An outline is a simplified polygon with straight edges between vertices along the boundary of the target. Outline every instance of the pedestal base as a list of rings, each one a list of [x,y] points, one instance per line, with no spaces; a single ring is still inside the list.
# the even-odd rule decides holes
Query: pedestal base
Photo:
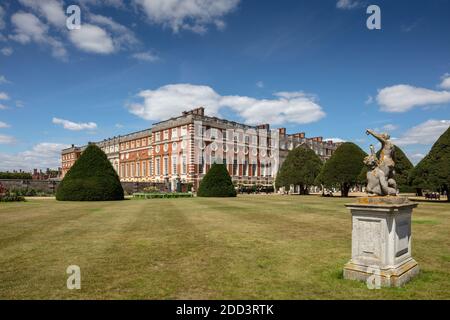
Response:
[[[420,269],[417,262],[412,257],[409,260],[405,261],[399,265],[388,268],[378,268],[374,266],[368,266],[354,263],[350,260],[344,267],[344,271],[343,273],[344,279],[362,281],[367,282],[368,278],[372,276],[380,276],[380,285],[384,287],[399,287],[410,281],[414,277],[419,274]]]
[[[359,198],[357,203],[345,205],[350,209],[352,216],[352,258],[344,267],[344,278],[353,280],[368,281],[368,285],[398,287],[403,285],[420,272],[417,262],[411,257],[411,216],[416,204],[403,197],[368,197],[366,198]]]

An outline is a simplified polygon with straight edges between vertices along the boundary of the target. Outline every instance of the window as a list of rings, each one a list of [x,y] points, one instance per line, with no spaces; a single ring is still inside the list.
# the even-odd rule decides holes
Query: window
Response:
[[[130,166],[130,176],[133,177],[135,176],[135,167],[134,163],[131,163]]]
[[[126,149],[129,149],[129,142],[127,142],[126,145]]]
[[[198,170],[201,175],[204,171],[204,161],[203,152],[200,152],[198,166]]]
[[[124,164],[121,164],[120,174],[120,178],[121,176],[123,178],[125,174],[124,169]]]
[[[211,139],[216,139],[218,134],[217,131],[217,129],[215,128],[211,128],[210,133]]]
[[[154,173],[153,168],[153,161],[154,160],[150,159],[149,164],[149,175],[152,176],[153,176],[153,171]]]
[[[141,165],[142,167],[142,176],[145,177],[147,176],[147,165],[146,161],[142,161]]]
[[[183,155],[182,158],[182,174],[186,174],[187,172],[187,160],[186,162],[187,158],[186,155]]]
[[[140,140],[137,140],[136,143],[136,147],[140,147]]]
[[[177,173],[177,156],[172,156],[172,175],[176,175]]]
[[[164,157],[163,170],[164,175],[167,176],[168,174],[168,157]]]
[[[248,163],[248,160],[245,160],[243,167],[243,176],[248,176],[248,165],[249,167]]]
[[[155,141],[160,141],[161,136],[159,135],[161,135],[160,132],[157,132],[155,135]]]
[[[140,163],[138,162],[136,162],[136,177],[139,177],[140,175]]]
[[[169,138],[169,131],[168,130],[164,130],[164,140],[170,139]]]
[[[187,127],[185,126],[184,125],[181,129],[181,136],[183,136],[187,135]]]
[[[178,133],[177,128],[173,128],[172,131],[172,139],[173,139],[178,137]]]
[[[238,163],[237,159],[234,159],[233,162],[233,175],[236,176],[238,175]]]
[[[252,164],[252,174],[253,176],[257,176],[257,164]]]
[[[129,164],[127,163],[125,167],[125,177],[128,177],[129,175]]]
[[[160,175],[161,173],[160,160],[159,156],[157,159],[156,157],[155,163],[156,161],[155,169],[156,175]]]

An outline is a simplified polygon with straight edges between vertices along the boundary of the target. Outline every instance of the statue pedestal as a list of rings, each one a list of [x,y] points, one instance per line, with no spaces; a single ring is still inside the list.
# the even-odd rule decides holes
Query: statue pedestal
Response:
[[[411,218],[413,209],[418,205],[411,202],[406,198],[402,197],[365,197],[358,199],[358,203],[345,205],[350,209],[352,217],[352,258],[344,267],[344,279],[365,281],[369,280],[381,286],[398,287],[403,285],[420,272],[417,262],[411,257]]]

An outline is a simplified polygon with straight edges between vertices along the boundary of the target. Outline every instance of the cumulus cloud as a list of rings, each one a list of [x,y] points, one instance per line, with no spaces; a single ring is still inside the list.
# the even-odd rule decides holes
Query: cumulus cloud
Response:
[[[336,137],[334,138],[327,138],[323,140],[326,141],[331,141],[335,143],[343,143],[347,141],[345,140],[340,138],[336,138]]]
[[[15,170],[21,169],[28,171],[34,169],[58,168],[60,165],[60,154],[61,150],[68,147],[68,145],[56,143],[43,142],[35,145],[29,150],[17,153],[0,153],[0,171]]]
[[[339,9],[345,9],[347,10],[356,8],[360,6],[360,1],[354,0],[338,0],[336,4],[336,7]]]
[[[229,108],[238,114],[248,124],[272,123],[270,124],[294,123],[301,124],[314,122],[319,120],[325,116],[325,113],[317,102],[315,97],[299,92],[281,92],[275,93],[273,99],[258,99],[246,96],[222,96],[209,86],[205,86],[188,84],[173,84],[161,87],[155,90],[147,90],[141,91],[138,95],[139,98],[143,99],[143,103],[131,103],[126,106],[130,112],[138,116],[147,120],[160,120],[179,115],[182,111],[200,106],[204,106],[208,114],[214,116],[219,115],[220,108]]]
[[[8,94],[5,92],[0,92],[0,100],[8,100],[10,99]]]
[[[160,59],[157,55],[150,51],[146,51],[148,52],[141,52],[132,54],[132,57],[135,59],[142,61],[151,62],[155,62],[160,60]]]
[[[408,111],[416,107],[431,105],[444,104],[450,103],[450,92],[446,91],[438,91],[401,84],[380,89],[377,96],[377,101],[380,106],[382,111],[399,113]]]
[[[12,144],[16,142],[16,139],[15,138],[11,136],[5,135],[0,134],[0,144]]]
[[[63,119],[57,118],[53,118],[52,121],[55,124],[62,125],[64,129],[74,131],[89,130],[93,130],[97,128],[97,124],[93,122],[83,123],[78,123]]]
[[[95,25],[89,24],[83,24],[81,29],[73,30],[69,33],[69,37],[72,42],[75,46],[81,50],[92,53],[105,54],[109,54],[114,52],[115,50],[113,39],[111,37],[105,30]]]
[[[66,24],[66,18],[65,13],[63,8],[63,4],[61,1],[53,0],[38,0],[40,1],[32,0],[18,0],[22,5],[29,8],[33,10],[43,17],[51,24],[58,28],[65,28]]]
[[[430,145],[434,143],[450,126],[450,120],[429,120],[409,129],[399,138],[393,139],[393,142],[397,145],[401,146],[412,145]]]
[[[137,0],[138,5],[144,10],[150,21],[170,28],[175,32],[182,30],[189,30],[198,33],[203,33],[207,31],[207,26],[211,24],[215,25],[219,29],[223,29],[225,25],[223,17],[235,9],[239,5],[239,0],[173,0],[169,1],[165,0]]]
[[[10,126],[10,125],[4,122],[0,121],[0,128],[9,128]]]
[[[5,47],[0,50],[0,51],[4,56],[8,56],[12,55],[13,51],[14,52],[12,48],[10,47]]]
[[[397,127],[399,126],[397,126],[393,124],[387,124],[383,126],[382,129],[389,132],[393,131],[399,128]]]
[[[22,44],[26,44],[33,42],[43,45],[47,45],[51,47],[53,56],[59,58],[64,59],[68,55],[63,43],[48,34],[48,26],[41,21],[38,17],[30,13],[19,12],[14,14],[11,18],[12,23],[14,27],[14,32],[9,38]]]
[[[264,88],[264,84],[263,81],[258,81],[256,84],[257,87],[260,88]]]
[[[124,48],[132,47],[139,43],[133,32],[128,28],[123,25],[116,22],[111,17],[107,17],[102,15],[91,14],[89,17],[90,22],[98,26],[103,26],[109,30],[110,30],[115,49],[118,50]]]
[[[441,88],[446,90],[450,90],[450,74],[446,73],[448,74],[446,74],[442,77],[442,81],[440,85]]]
[[[0,76],[0,84],[10,83],[11,82],[7,80],[5,76],[1,75]]]

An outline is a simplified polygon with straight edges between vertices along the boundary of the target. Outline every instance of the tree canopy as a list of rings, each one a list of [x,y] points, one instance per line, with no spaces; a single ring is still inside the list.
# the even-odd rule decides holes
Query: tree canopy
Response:
[[[237,193],[233,184],[231,178],[225,165],[221,164],[214,163],[203,178],[198,189],[197,196],[202,197],[236,197]]]
[[[363,162],[364,158],[367,154],[359,147],[355,143],[347,142],[339,146],[332,156],[324,165],[320,173],[316,179],[316,184],[321,184],[328,188],[333,187],[340,187],[342,197],[347,197],[351,187],[358,183],[358,178],[364,165]]]
[[[435,143],[426,157],[411,171],[410,178],[411,183],[415,188],[438,190],[438,189],[446,191],[448,196],[450,186],[450,127]],[[450,201],[450,197],[447,197],[449,202]]]
[[[321,159],[317,156],[313,150],[304,146],[300,146],[290,151],[278,172],[275,183],[277,188],[284,187],[288,188],[292,185],[301,186],[301,194],[306,194],[308,191],[308,187],[314,184],[316,178],[320,172],[322,165]]]
[[[104,152],[100,148],[93,144],[89,144],[80,157],[70,169],[65,176],[58,187],[56,194],[56,199],[64,201],[99,201],[120,200],[124,200],[124,192],[117,174]]]

